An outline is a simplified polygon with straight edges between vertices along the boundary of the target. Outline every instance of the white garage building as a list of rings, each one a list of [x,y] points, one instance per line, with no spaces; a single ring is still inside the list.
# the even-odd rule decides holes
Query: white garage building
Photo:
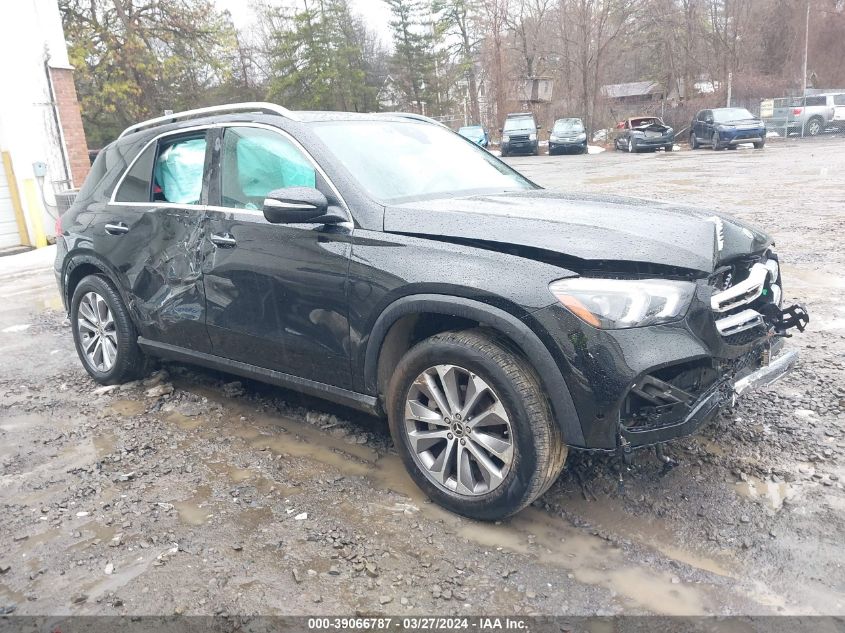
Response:
[[[54,192],[80,186],[88,172],[89,160],[73,79],[73,71],[69,64],[57,0],[15,0],[0,3],[0,170],[0,250],[21,245],[43,246],[54,233],[55,207]]]

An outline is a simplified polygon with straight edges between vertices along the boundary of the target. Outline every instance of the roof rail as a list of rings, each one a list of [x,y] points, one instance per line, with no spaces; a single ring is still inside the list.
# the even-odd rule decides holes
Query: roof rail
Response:
[[[288,109],[278,105],[266,102],[246,102],[240,103],[206,107],[175,113],[154,118],[129,126],[120,134],[118,138],[155,125],[215,114],[258,111],[266,113],[277,114],[293,120],[298,120],[297,116]]]
[[[384,115],[410,119],[433,124],[448,128],[449,127],[437,120],[427,116],[409,112],[391,111],[393,112],[382,112],[376,114],[382,114]]]

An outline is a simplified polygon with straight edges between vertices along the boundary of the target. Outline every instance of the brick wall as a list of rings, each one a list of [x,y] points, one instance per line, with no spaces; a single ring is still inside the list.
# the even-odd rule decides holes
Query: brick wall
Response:
[[[74,187],[80,187],[88,173],[90,168],[90,162],[88,154],[88,148],[84,132],[78,100],[73,78],[73,70],[69,68],[50,68],[50,74],[53,86],[54,96],[58,108],[59,118],[66,147],[66,152],[69,160],[72,179]]]

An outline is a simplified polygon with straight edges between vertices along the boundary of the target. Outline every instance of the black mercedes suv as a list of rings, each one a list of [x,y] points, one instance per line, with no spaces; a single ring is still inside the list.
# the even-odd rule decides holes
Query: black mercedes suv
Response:
[[[544,492],[557,478],[570,447],[623,453],[691,433],[740,392],[782,376],[796,362],[796,352],[780,349],[788,329],[808,322],[801,306],[783,308],[779,261],[770,237],[729,217],[663,203],[545,191],[478,146],[435,123],[399,115],[293,112],[271,104],[251,103],[190,111],[136,124],[100,152],[72,208],[61,217],[56,270],[81,362],[97,383],[114,384],[143,375],[150,357],[193,363],[272,383],[386,417],[396,444],[413,479],[434,500],[457,513],[493,520],[516,512]]]

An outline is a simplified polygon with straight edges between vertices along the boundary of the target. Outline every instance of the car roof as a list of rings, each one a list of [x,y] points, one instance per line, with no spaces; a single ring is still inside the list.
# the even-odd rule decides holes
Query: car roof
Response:
[[[265,102],[247,102],[207,107],[167,114],[130,125],[120,134],[119,138],[145,130],[158,129],[164,127],[172,127],[176,128],[189,122],[193,125],[202,125],[217,122],[221,120],[233,121],[237,119],[242,119],[247,115],[273,118],[275,116],[301,123],[336,121],[380,121],[391,120],[397,122],[414,121],[439,125],[444,125],[433,119],[414,113],[393,112],[387,113],[368,113],[325,111],[292,111],[276,104]]]

